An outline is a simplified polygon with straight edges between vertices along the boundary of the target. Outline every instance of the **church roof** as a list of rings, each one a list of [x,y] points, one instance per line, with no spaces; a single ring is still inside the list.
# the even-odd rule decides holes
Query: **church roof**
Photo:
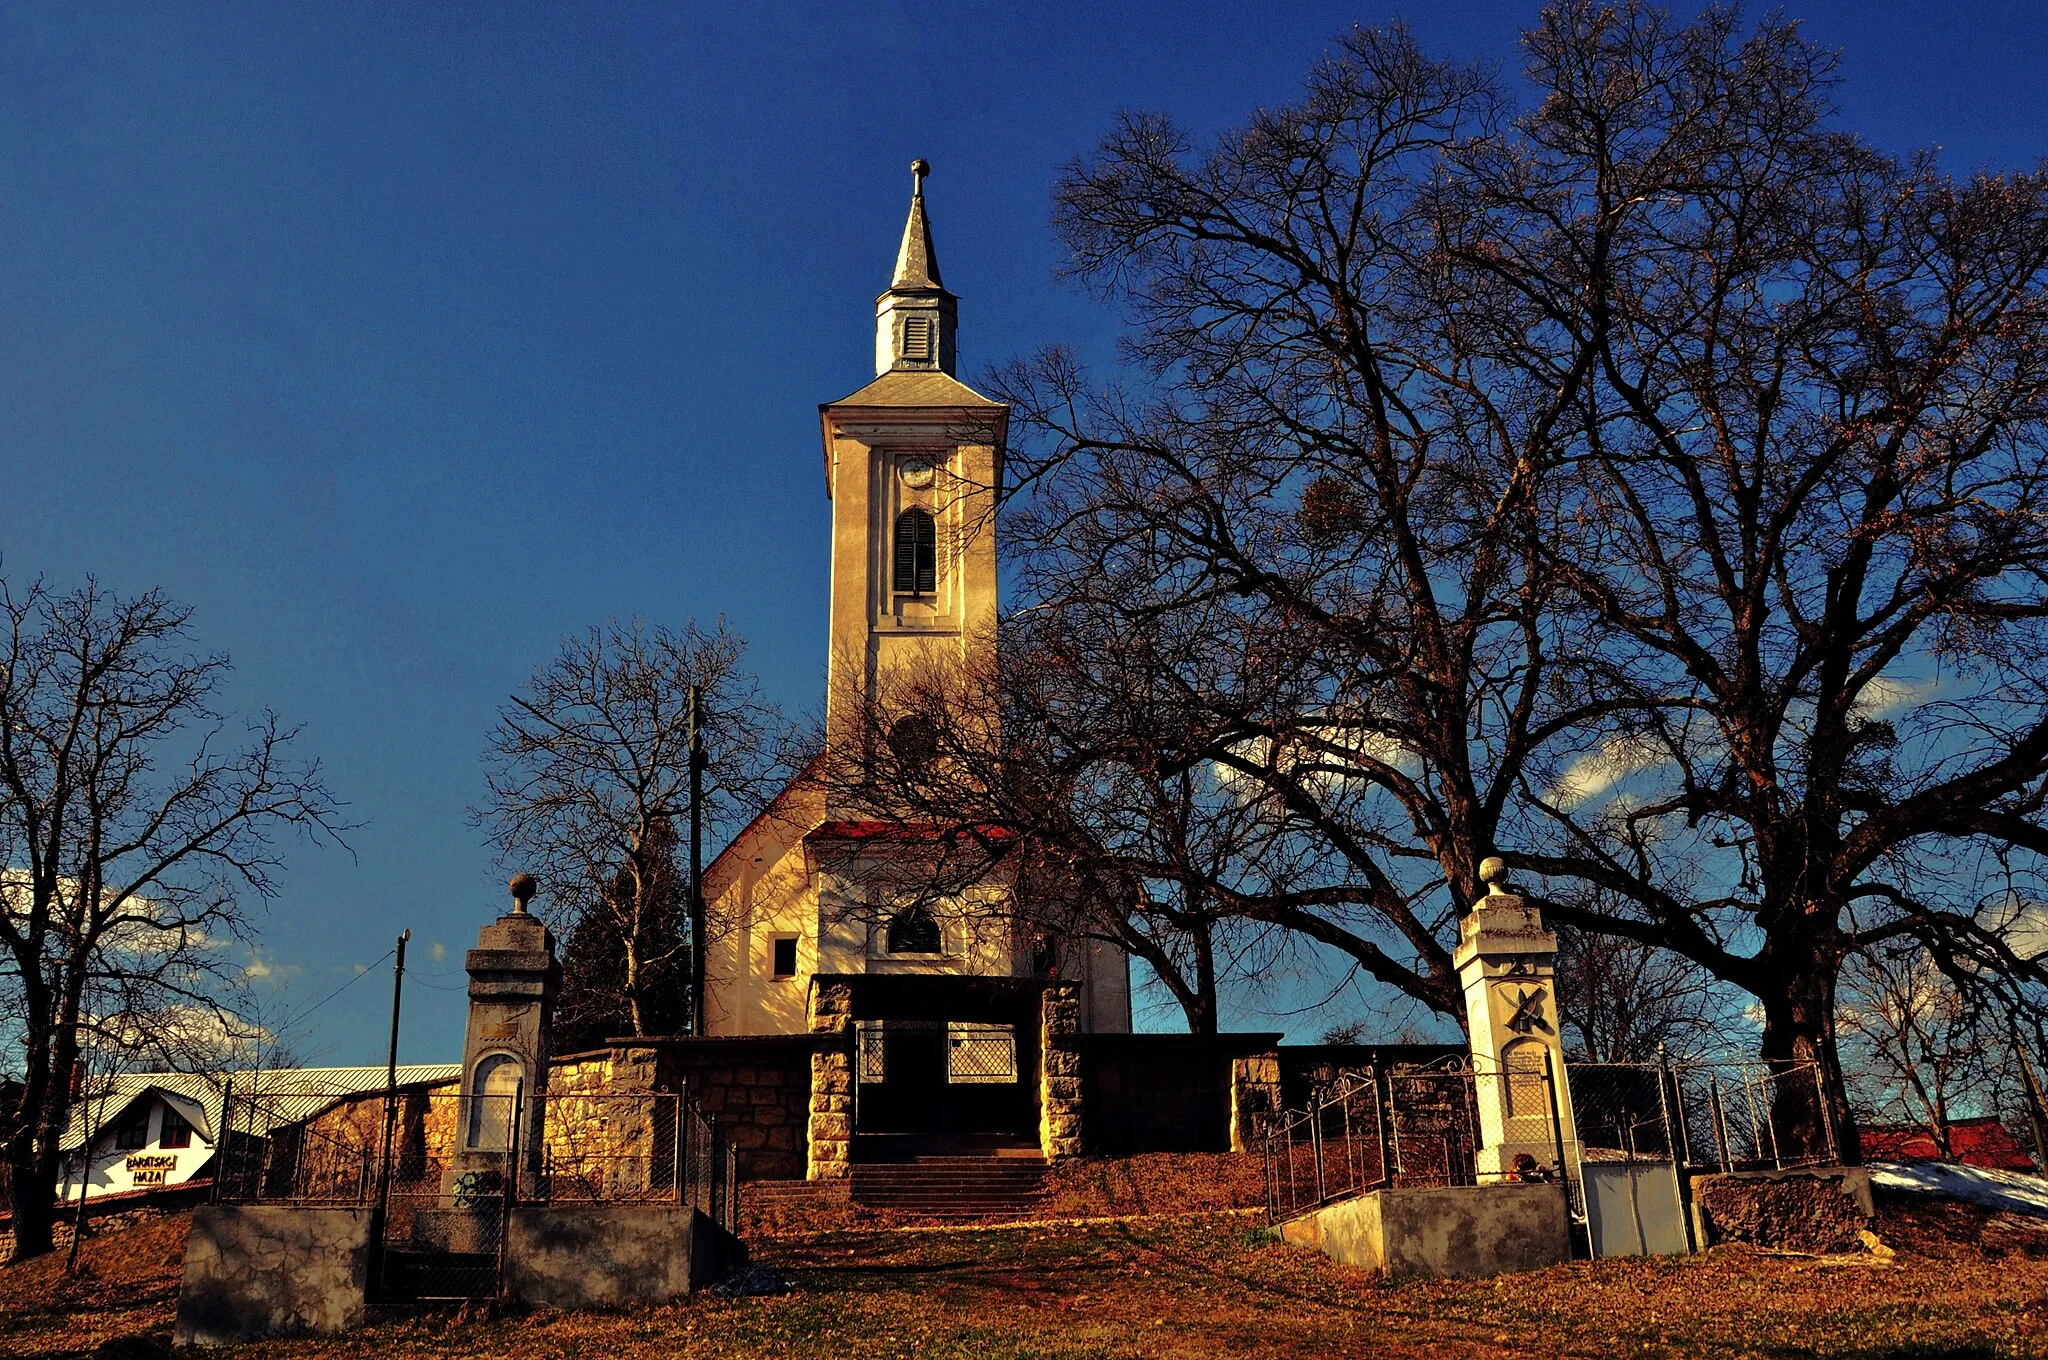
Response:
[[[1000,408],[1005,405],[983,396],[947,373],[936,371],[893,370],[882,374],[857,391],[836,401],[821,404],[821,412],[837,408],[987,407]]]

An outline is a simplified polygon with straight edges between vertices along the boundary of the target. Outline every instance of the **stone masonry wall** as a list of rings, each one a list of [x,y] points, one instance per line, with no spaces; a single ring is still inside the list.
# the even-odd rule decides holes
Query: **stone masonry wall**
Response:
[[[1041,1000],[1040,1127],[1041,1150],[1048,1161],[1061,1161],[1083,1153],[1083,1090],[1081,1056],[1072,1042],[1080,1032],[1080,990],[1077,982],[1061,982],[1046,986]]]
[[[1237,1057],[1232,1060],[1231,1081],[1230,1139],[1232,1152],[1252,1152],[1262,1149],[1267,1128],[1276,1122],[1281,1109],[1281,1063],[1277,1050]]]
[[[805,1141],[810,1110],[811,1059],[809,1043],[801,1035],[768,1039],[676,1044],[661,1049],[661,1078],[666,1089],[686,1091],[738,1153],[738,1169],[742,1180],[791,1179],[805,1175]]]
[[[850,1177],[852,1118],[852,989],[845,983],[815,983],[811,998],[810,1031],[816,1045],[810,1056],[811,1068],[809,1096],[807,1176],[815,1181]]]

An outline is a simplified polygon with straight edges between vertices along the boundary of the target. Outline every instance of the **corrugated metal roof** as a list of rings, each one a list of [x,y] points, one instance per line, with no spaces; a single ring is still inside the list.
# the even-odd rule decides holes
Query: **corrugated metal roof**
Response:
[[[295,1123],[314,1116],[341,1098],[384,1090],[388,1069],[378,1066],[248,1070],[218,1074],[164,1072],[123,1074],[113,1078],[105,1090],[77,1104],[59,1150],[70,1152],[85,1146],[88,1128],[96,1136],[114,1124],[137,1100],[153,1092],[181,1098],[180,1104],[196,1104],[205,1116],[198,1129],[209,1143],[216,1142],[223,1100],[230,1092],[235,1103],[234,1128],[261,1134],[277,1125]],[[397,1067],[397,1081],[402,1087],[456,1080],[460,1064],[411,1064]]]

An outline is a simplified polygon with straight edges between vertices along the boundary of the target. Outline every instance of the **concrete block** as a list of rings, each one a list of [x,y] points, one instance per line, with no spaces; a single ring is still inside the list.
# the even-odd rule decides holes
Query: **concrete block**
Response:
[[[220,1346],[267,1337],[340,1332],[361,1322],[366,1299],[372,1215],[368,1208],[311,1208],[272,1206],[204,1205],[195,1210],[187,1244],[174,1333],[174,1346]]]
[[[1568,1212],[1562,1186],[1550,1183],[1520,1183],[1421,1189],[1380,1190],[1332,1204],[1280,1225],[1282,1239],[1319,1250],[1339,1262],[1381,1272],[1391,1279],[1478,1277],[1555,1265],[1570,1259]]]
[[[583,1205],[515,1208],[509,1218],[506,1257],[507,1289],[512,1296],[533,1307],[571,1309],[605,1308],[668,1302],[717,1281],[747,1263],[744,1245],[695,1208],[670,1205]]]

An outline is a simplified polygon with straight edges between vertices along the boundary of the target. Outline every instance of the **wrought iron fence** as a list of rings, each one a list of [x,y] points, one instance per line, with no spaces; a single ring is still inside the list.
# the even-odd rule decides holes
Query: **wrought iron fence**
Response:
[[[1663,1165],[1683,1201],[1689,1174],[1794,1168],[1836,1161],[1834,1130],[1817,1068],[1756,1063],[1574,1063],[1483,1074],[1453,1062],[1346,1075],[1313,1094],[1305,1109],[1282,1114],[1264,1139],[1268,1218],[1276,1221],[1370,1189],[1457,1185],[1562,1174],[1572,1215],[1585,1220],[1584,1183],[1587,1162]],[[1486,1168],[1480,1150],[1490,1126],[1494,1136],[1548,1152],[1538,1166]],[[1481,1119],[1482,1103],[1494,1114]]]
[[[1497,1080],[1455,1062],[1346,1074],[1314,1094],[1305,1110],[1285,1113],[1268,1131],[1265,1142],[1267,1215],[1272,1222],[1372,1189],[1433,1187],[1475,1184],[1487,1176],[1479,1168],[1478,1086]]]

